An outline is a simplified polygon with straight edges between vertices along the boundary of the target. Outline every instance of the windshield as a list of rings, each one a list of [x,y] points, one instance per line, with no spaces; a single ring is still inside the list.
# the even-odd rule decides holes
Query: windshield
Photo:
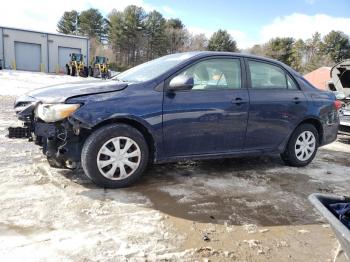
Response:
[[[106,58],[101,56],[97,56],[95,59],[95,63],[98,64],[104,64],[106,62]]]
[[[111,79],[113,79],[128,82],[142,82],[150,80],[155,78],[161,75],[173,67],[190,58],[196,55],[198,53],[193,52],[191,53],[181,53],[164,56],[154,60],[144,63],[119,74],[115,77]]]
[[[82,61],[82,55],[80,54],[76,54],[74,53],[70,56],[72,57],[72,61],[77,61],[78,62]]]

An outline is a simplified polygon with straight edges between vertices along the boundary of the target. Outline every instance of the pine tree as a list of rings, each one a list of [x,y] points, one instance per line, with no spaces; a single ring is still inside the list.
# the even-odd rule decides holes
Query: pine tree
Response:
[[[295,69],[297,71],[303,73],[304,69],[305,60],[304,56],[306,47],[305,48],[305,43],[302,39],[298,39],[300,40],[295,41],[292,48],[291,61],[291,67]]]
[[[180,19],[176,18],[171,18],[166,21],[166,27],[167,47],[168,45],[167,53],[170,54],[183,51],[188,35],[184,25]]]
[[[265,52],[266,56],[267,56],[280,61],[288,65],[291,65],[292,61],[292,50],[294,42],[294,39],[290,37],[281,38],[277,37],[272,39],[266,44],[265,48]]]
[[[166,54],[166,47],[167,49],[166,40],[165,27],[166,21],[160,13],[156,11],[151,11],[147,16],[145,23],[145,31],[147,43],[146,51],[147,55],[147,60],[153,59],[162,55]]]
[[[78,26],[78,20],[79,14],[77,11],[73,10],[72,11],[68,11],[64,12],[63,16],[62,16],[57,25],[58,31],[59,32],[65,34],[77,34]]]
[[[321,49],[323,53],[328,54],[335,63],[339,62],[345,59],[350,57],[350,44],[349,37],[342,32],[340,31],[332,31],[324,37],[323,42]]]
[[[101,41],[105,40],[106,39],[107,31],[107,22],[105,18],[103,16],[98,9],[95,9],[91,8],[89,9],[81,12],[79,16],[79,33],[82,35],[89,36],[90,38],[95,37]]]
[[[208,50],[213,51],[223,51],[234,52],[238,51],[237,47],[236,42],[229,33],[225,30],[219,30],[213,34],[209,40],[208,45]]]

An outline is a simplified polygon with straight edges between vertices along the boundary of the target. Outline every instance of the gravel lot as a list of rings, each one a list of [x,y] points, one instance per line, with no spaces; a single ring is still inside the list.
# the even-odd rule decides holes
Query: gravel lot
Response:
[[[0,255],[2,261],[136,261],[199,261],[207,259],[211,261],[332,261],[338,244],[330,228],[308,202],[307,197],[312,192],[350,194],[350,137],[340,136],[336,142],[320,149],[315,160],[307,168],[293,168],[284,166],[278,156],[270,156],[209,161],[200,161],[152,166],[135,186],[120,190],[107,190],[95,187],[81,172],[49,168],[39,148],[23,139],[7,139],[6,127],[18,124],[12,107],[15,96],[29,89],[52,83],[70,81],[70,77],[64,77],[30,73],[17,73],[15,77],[4,71],[0,76],[1,88],[6,88],[0,97],[1,104],[0,119],[0,208]],[[336,261],[345,261],[344,254]]]

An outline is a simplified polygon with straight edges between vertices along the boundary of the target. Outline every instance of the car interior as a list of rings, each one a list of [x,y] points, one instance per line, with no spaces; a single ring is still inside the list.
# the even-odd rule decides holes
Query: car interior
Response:
[[[217,61],[213,60],[211,61],[207,61],[201,62],[185,70],[182,74],[184,75],[193,77],[194,81],[194,85],[193,90],[201,90],[232,89],[236,89],[241,87],[241,76],[240,63],[235,61]]]

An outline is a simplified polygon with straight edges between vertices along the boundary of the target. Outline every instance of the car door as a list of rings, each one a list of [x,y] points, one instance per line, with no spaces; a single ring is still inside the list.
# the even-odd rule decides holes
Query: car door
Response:
[[[213,153],[223,153],[242,149],[244,143],[248,112],[249,101],[248,94],[242,75],[241,65],[244,61],[238,58],[223,57],[200,60],[181,70],[166,81],[163,102],[163,150],[168,157],[206,154]],[[191,90],[183,91],[167,91],[166,88],[172,78],[179,75],[191,76],[194,80],[194,85]]]
[[[244,148],[249,150],[264,149],[277,149],[286,139],[295,126],[303,117],[306,113],[307,109],[307,100],[304,94],[299,88],[296,82],[288,72],[279,65],[259,60],[246,59],[247,71],[249,86],[250,105],[246,139]]]

